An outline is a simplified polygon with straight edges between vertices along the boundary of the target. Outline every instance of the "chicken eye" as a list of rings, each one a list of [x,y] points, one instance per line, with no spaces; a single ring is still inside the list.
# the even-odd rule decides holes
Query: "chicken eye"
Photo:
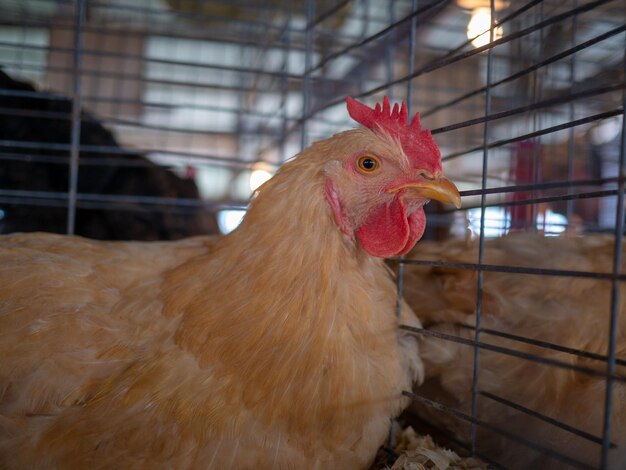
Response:
[[[359,158],[358,163],[358,167],[362,172],[366,173],[370,173],[378,169],[380,165],[378,159],[372,156],[364,156]]]

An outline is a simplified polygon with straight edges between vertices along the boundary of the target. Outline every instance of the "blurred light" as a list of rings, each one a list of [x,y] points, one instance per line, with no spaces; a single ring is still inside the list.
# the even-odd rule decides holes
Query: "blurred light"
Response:
[[[470,10],[474,10],[475,8],[484,7],[489,8],[493,2],[494,10],[499,11],[508,7],[510,3],[508,0],[457,0],[457,4],[462,8]]]
[[[472,41],[472,45],[477,48],[489,44],[490,34],[489,30],[491,26],[491,8],[480,7],[473,10],[472,15],[467,28],[467,35],[468,39],[476,38]],[[497,27],[494,29],[493,38],[495,40],[501,38],[503,35],[503,31],[502,27]]]
[[[510,214],[503,207],[485,207],[484,232],[485,238],[491,238],[504,236],[509,232],[511,224],[511,219]],[[536,228],[541,231],[543,231],[545,236],[556,236],[566,230],[568,221],[566,217],[551,210],[548,210],[543,213],[537,213]],[[469,228],[472,234],[476,236],[480,236],[481,220],[481,207],[468,209]]]
[[[229,187],[229,182],[231,181],[233,172],[229,168],[202,166],[196,169],[195,181],[202,199],[217,200],[224,198],[227,194]]]
[[[614,140],[620,134],[622,127],[622,116],[618,116],[601,121],[598,125],[591,129],[590,134],[591,142],[596,145],[606,144]]]
[[[484,230],[484,235],[488,238],[500,237],[508,233],[511,221],[510,214],[506,212],[504,208],[500,207],[485,207]],[[469,227],[473,235],[479,236],[481,227],[481,207],[473,208],[468,211]]]
[[[256,168],[251,172],[250,177],[250,188],[253,192],[257,189],[264,183],[270,179],[274,175],[265,169],[261,168]]]
[[[227,234],[233,231],[241,222],[246,212],[245,210],[223,210],[218,212],[217,217],[218,226],[222,234]]]
[[[561,214],[554,212],[550,210],[546,210],[545,215],[542,213],[537,214],[537,229],[543,231],[545,236],[555,236],[565,231],[567,224],[567,218]]]

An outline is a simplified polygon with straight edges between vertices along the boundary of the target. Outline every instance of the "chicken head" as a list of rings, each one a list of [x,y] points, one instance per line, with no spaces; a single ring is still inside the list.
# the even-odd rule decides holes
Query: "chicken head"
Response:
[[[372,109],[351,98],[347,99],[348,112],[352,118],[367,128],[342,133],[340,158],[327,161],[325,165],[325,197],[331,208],[336,223],[346,236],[357,241],[361,248],[371,255],[384,258],[402,255],[408,252],[422,236],[426,222],[423,207],[429,200],[434,199],[460,207],[460,195],[455,185],[443,176],[439,149],[428,130],[421,130],[418,113],[409,124],[406,104],[394,105],[392,110],[386,96],[382,106],[378,104]]]

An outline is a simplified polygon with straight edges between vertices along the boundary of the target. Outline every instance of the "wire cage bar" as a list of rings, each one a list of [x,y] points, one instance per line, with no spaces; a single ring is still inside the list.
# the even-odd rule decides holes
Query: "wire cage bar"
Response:
[[[290,157],[314,141],[353,126],[343,109],[346,95],[374,104],[386,95],[395,101],[405,100],[411,113],[417,111],[441,147],[445,173],[460,186],[464,206],[459,210],[430,204],[425,241],[464,240],[468,250],[422,257],[419,246],[410,255],[392,260],[397,273],[397,316],[414,289],[414,272],[463,279],[468,291],[467,318],[451,322],[447,331],[427,323],[422,329],[400,325],[430,344],[459,348],[467,359],[469,392],[460,403],[448,404],[420,388],[403,391],[415,403],[408,412],[416,426],[429,418],[448,444],[476,455],[495,468],[525,468],[516,457],[528,452],[531,468],[610,468],[626,437],[621,390],[626,386],[626,348],[622,312],[626,274],[623,269],[626,72],[626,9],[620,0],[534,0],[519,2],[497,0],[365,0],[239,1],[143,0],[131,3],[114,0],[0,0],[0,232],[44,230],[107,239],[171,239],[232,230],[258,185]],[[603,324],[600,350],[551,332],[516,330],[493,307],[498,275],[515,283],[597,285],[603,296],[595,309],[580,312]],[[510,395],[488,388],[489,366],[496,357],[518,369],[567,374],[575,384],[602,380],[602,403],[587,411],[590,425],[586,426],[571,402],[557,413],[522,401],[524,382],[509,383]],[[568,263],[557,255],[574,239],[610,239],[610,254],[603,265]],[[496,244],[520,235],[534,236],[551,245],[552,256],[533,263]],[[487,20],[476,31],[467,27],[480,13]],[[569,306],[578,293],[573,288],[559,298]],[[538,432],[520,433],[517,418]],[[545,303],[547,320],[558,305]],[[516,417],[509,423],[495,419],[497,414]],[[386,449],[394,456],[392,432]],[[502,442],[516,452],[502,451]]]

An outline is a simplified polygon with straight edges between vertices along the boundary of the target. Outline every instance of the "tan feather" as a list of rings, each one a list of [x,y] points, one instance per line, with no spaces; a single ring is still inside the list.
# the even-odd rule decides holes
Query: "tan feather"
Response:
[[[0,247],[0,381],[6,386],[0,393],[0,466],[5,468],[365,468],[386,436],[389,420],[408,404],[400,393],[423,375],[415,340],[398,333],[395,313],[395,285],[382,260],[368,256],[337,228],[323,194],[326,163],[335,155],[352,152],[354,144],[386,149],[388,145],[368,130],[354,130],[315,145],[287,164],[260,190],[240,228],[221,239],[198,238],[168,243],[95,242],[79,238],[41,234],[5,236]],[[402,322],[419,325],[405,305]]]
[[[484,272],[481,325],[485,328],[601,355],[607,355],[608,341],[611,281],[580,277],[534,275],[514,273]],[[493,394],[596,436],[602,436],[605,390],[604,379],[483,349],[479,356],[479,389]],[[597,235],[569,238],[552,238],[530,233],[519,233],[486,241],[484,263],[494,265],[610,273],[612,269],[613,237]],[[405,298],[429,329],[469,339],[474,339],[474,331],[461,325],[475,325],[476,271],[449,268],[406,266]],[[425,337],[421,345],[422,358],[425,364],[426,382],[417,392],[470,414],[473,365],[473,347],[429,337]],[[599,445],[481,396],[478,401],[481,420],[589,465],[599,465]],[[478,441],[482,450],[510,468],[556,468],[557,462],[516,442],[480,428]],[[410,255],[414,258],[453,262],[476,263],[478,259],[478,242],[451,240],[443,243],[421,242]],[[483,342],[601,372],[607,370],[604,362],[527,344],[483,332],[480,337]],[[626,390],[624,382],[614,382],[613,442],[626,440]],[[453,431],[461,439],[469,439],[469,425],[418,406],[419,412]],[[617,357],[626,358],[626,288],[620,282],[621,290],[617,339]],[[626,375],[626,368],[618,365],[617,374]]]

